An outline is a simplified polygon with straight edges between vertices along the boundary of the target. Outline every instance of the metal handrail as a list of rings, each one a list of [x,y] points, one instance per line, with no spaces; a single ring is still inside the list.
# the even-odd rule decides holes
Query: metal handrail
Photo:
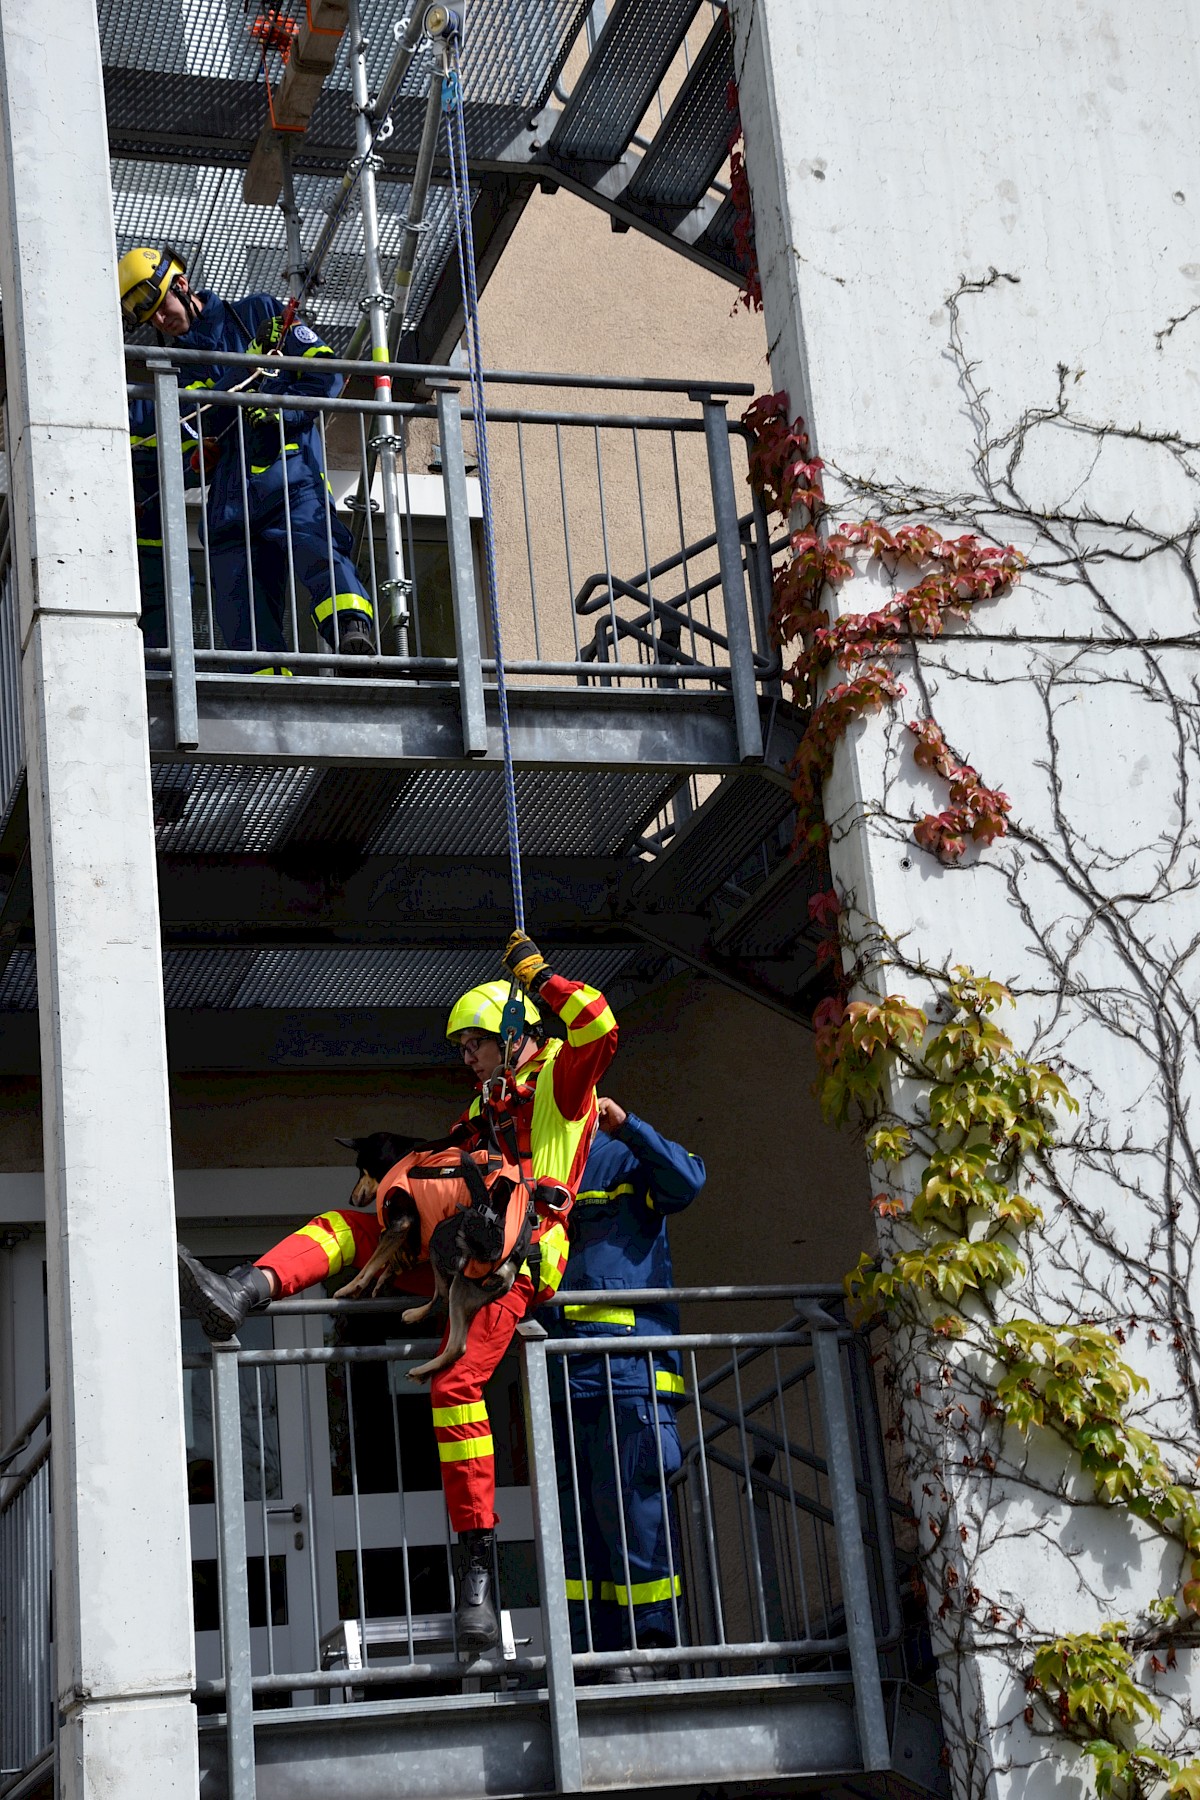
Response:
[[[754,384],[724,380],[588,375],[561,372],[496,370],[483,371],[484,382],[516,386],[670,393],[693,396],[753,397]],[[354,376],[385,374],[393,378],[462,386],[469,384],[469,371],[444,364],[372,363],[365,367],[362,361],[323,356],[320,368]],[[125,345],[126,362],[141,363],[162,357],[187,365],[223,364],[250,369],[264,367],[265,356],[238,352],[215,353],[171,344],[164,347]],[[271,354],[268,366],[312,375],[312,360]]]
[[[890,1594],[878,1596],[879,1623],[873,1619],[872,1574],[889,1581],[887,1497],[878,1492],[883,1459],[855,1446],[843,1370],[857,1333],[829,1310],[842,1296],[836,1284],[793,1284],[622,1290],[622,1305],[786,1302],[790,1311],[782,1327],[715,1332],[675,1331],[642,1336],[550,1337],[534,1319],[518,1327],[544,1651],[502,1660],[490,1654],[453,1665],[416,1657],[410,1622],[408,1659],[352,1668],[251,1671],[246,1528],[243,1458],[242,1372],[256,1371],[251,1386],[262,1408],[262,1370],[345,1367],[344,1426],[349,1446],[355,1546],[360,1548],[353,1368],[410,1363],[433,1347],[430,1339],[243,1349],[235,1341],[184,1357],[185,1369],[212,1367],[224,1677],[197,1683],[197,1699],[225,1698],[228,1756],[239,1763],[241,1800],[253,1794],[253,1706],[256,1697],[397,1686],[486,1673],[537,1678],[549,1709],[559,1787],[567,1791],[580,1754],[574,1683],[609,1668],[644,1665],[689,1681],[736,1681],[738,1668],[798,1662],[797,1685],[825,1679],[851,1686],[865,1766],[882,1767],[888,1754],[879,1659],[895,1643],[900,1613]],[[660,1483],[682,1533],[671,1566],[684,1572],[688,1623],[671,1644],[612,1651],[572,1649],[567,1610],[566,1572],[559,1493],[565,1457],[578,1495],[573,1428],[554,1422],[553,1407],[572,1413],[574,1384],[551,1385],[549,1358],[586,1358],[607,1368],[611,1409],[613,1365],[676,1351],[689,1371],[678,1399],[682,1411],[695,1407],[696,1436],[677,1475],[660,1463]],[[776,1558],[790,1558],[799,1518],[820,1539],[810,1573],[821,1584],[811,1603],[784,1599]],[[291,1300],[272,1303],[272,1315],[323,1314],[344,1320],[389,1314],[412,1303],[409,1295],[381,1301]],[[728,1504],[743,1510],[748,1612],[725,1588],[720,1542],[731,1543]],[[764,1355],[776,1361],[775,1383],[743,1394],[739,1370]],[[612,1304],[613,1291],[566,1289],[549,1306]],[[734,1354],[700,1383],[695,1352],[714,1349]],[[799,1380],[813,1383],[803,1404],[784,1407],[783,1394]],[[783,1456],[779,1474],[759,1464],[760,1446]],[[707,1390],[724,1380],[731,1388],[725,1404]],[[800,1372],[779,1361],[802,1350]],[[850,1670],[827,1668],[837,1658],[847,1658]]]

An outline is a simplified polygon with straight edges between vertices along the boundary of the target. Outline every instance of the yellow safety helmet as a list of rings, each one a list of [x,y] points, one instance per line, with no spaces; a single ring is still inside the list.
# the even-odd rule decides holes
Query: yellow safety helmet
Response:
[[[128,251],[119,261],[118,276],[121,308],[128,323],[136,327],[147,323],[161,304],[176,279],[186,274],[186,266],[182,258],[168,246],[159,247],[139,246]]]
[[[481,1031],[497,1036],[501,1035],[502,1013],[511,991],[509,982],[501,979],[476,986],[458,999],[451,1010],[446,1027],[446,1038],[453,1040],[458,1033],[469,1030]],[[526,1022],[534,1026],[540,1022],[540,1015],[534,1002],[526,995],[522,995]]]

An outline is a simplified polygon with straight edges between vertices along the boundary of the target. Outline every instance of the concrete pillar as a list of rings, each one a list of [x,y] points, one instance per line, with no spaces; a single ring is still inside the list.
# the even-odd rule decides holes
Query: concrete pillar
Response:
[[[1034,564],[1014,592],[897,660],[905,698],[849,731],[824,788],[833,870],[860,932],[872,918],[903,945],[899,961],[943,968],[962,961],[1013,986],[1020,1004],[1007,1018],[1020,1050],[1059,1061],[1084,1107],[1073,1148],[1056,1159],[1066,1198],[1040,1188],[1048,1223],[1028,1254],[1033,1276],[1000,1310],[1122,1330],[1126,1356],[1152,1383],[1142,1422],[1165,1444],[1178,1479],[1191,1483],[1200,1439],[1194,1248],[1199,1227],[1194,1177],[1194,1011],[1199,983],[1192,873],[1198,858],[1194,693],[1197,605],[1186,537],[1197,519],[1196,395],[1200,386],[1200,98],[1192,68],[1193,12],[1177,0],[1121,11],[1087,0],[1062,10],[1023,0],[988,10],[944,0],[850,0],[824,9],[786,0],[732,0],[737,69],[774,384],[807,419],[838,520],[874,511],[1015,542]],[[1048,1794],[1089,1771],[1031,1703],[1023,1682],[1037,1640],[1118,1620],[1152,1625],[1148,1602],[1176,1588],[1180,1558],[1157,1535],[1096,1501],[1093,1486],[1054,1444],[995,1478],[967,1465],[940,1387],[908,1447],[925,1462],[913,1492],[963,1566],[958,1593],[932,1593],[957,1794]],[[932,711],[954,750],[1013,801],[1010,836],[948,868],[913,842],[914,822],[947,806],[947,786],[915,765],[906,723]],[[1161,1675],[1139,1654],[1133,1668],[1165,1707],[1160,1742],[1196,1756],[1194,1653]],[[833,612],[869,612],[888,597],[878,564],[839,588]],[[930,993],[912,967],[891,966],[875,982],[924,1004]],[[1112,529],[1129,515],[1160,535]],[[949,1383],[967,1373],[947,1349]]]
[[[20,603],[42,1061],[52,1406],[56,1646],[62,1795],[191,1800],[197,1790],[190,1582],[163,997],[133,508],[100,51],[92,0],[6,0],[0,18],[0,264],[7,373],[11,494]]]

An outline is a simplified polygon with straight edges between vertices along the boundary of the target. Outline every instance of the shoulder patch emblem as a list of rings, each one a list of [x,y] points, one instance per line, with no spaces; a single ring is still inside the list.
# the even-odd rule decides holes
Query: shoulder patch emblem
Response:
[[[301,343],[316,343],[320,341],[315,331],[304,322],[299,322],[293,328],[294,337]]]

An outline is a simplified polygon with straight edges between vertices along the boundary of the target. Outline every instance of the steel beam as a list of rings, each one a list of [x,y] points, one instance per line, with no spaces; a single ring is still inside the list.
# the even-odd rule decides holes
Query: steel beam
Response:
[[[32,875],[40,987],[49,1336],[53,1417],[54,1612],[58,1707],[58,1784],[63,1800],[87,1800],[119,1790],[123,1800],[194,1800],[198,1783],[180,1356],[166,1056],[133,499],[97,14],[92,0],[5,0],[0,15],[0,269],[8,366],[8,454],[21,631]],[[63,268],[63,220],[70,220],[71,281],[96,300],[83,331],[75,309],[46,304]],[[134,1230],[113,1230],[116,1218],[137,1220]],[[176,732],[168,695],[165,729]]]
[[[461,399],[457,389],[443,386],[437,390],[436,401],[446,511],[447,535],[462,722],[462,746],[464,755],[474,758],[487,755],[488,733],[483,679],[479,609],[465,467]]]
[[[210,677],[198,675],[201,753],[214,759],[289,763],[370,763],[429,767],[482,766],[465,764],[457,685],[406,686],[387,680],[338,681],[304,677],[278,682],[231,677]],[[692,773],[721,773],[741,766],[732,703],[727,693],[574,688],[536,689],[510,685],[509,699],[516,764],[537,767],[648,768]],[[785,784],[788,761],[799,743],[799,715],[790,722],[774,711],[775,702],[759,701],[764,727],[772,717],[767,775]],[[148,686],[151,754],[171,754],[175,749],[169,683],[152,678]],[[485,691],[489,728],[499,742],[494,690]]]
[[[543,1627],[555,1785],[559,1794],[575,1794],[584,1786],[566,1585],[566,1569],[559,1509],[554,1435],[545,1344],[547,1333],[535,1320],[527,1320],[518,1325],[530,1447],[530,1485]]]
[[[854,1685],[854,1701],[862,1766],[869,1771],[888,1770],[892,1763],[882,1691],[864,1539],[837,1330],[829,1327],[822,1328],[814,1317],[812,1341],[825,1434],[825,1452]]]
[[[251,1646],[238,1353],[237,1338],[213,1345],[212,1374],[215,1469],[217,1481],[217,1524],[220,1576],[221,1634],[225,1662],[226,1766],[229,1800],[255,1800],[254,1727],[251,1682]],[[269,1562],[264,1558],[264,1579],[269,1597]]]
[[[148,358],[147,366],[154,380],[159,498],[162,527],[162,555],[169,627],[176,748],[194,750],[199,743],[196,698],[196,670],[184,484],[178,383],[172,365],[163,358]]]

